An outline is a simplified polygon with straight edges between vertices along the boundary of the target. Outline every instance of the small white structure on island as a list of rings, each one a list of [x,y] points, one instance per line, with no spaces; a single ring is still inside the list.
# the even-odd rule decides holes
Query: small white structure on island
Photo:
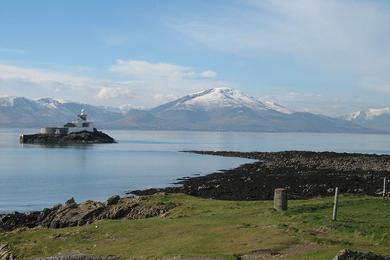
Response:
[[[82,109],[76,120],[73,121],[65,124],[63,127],[49,127],[41,128],[40,131],[41,134],[62,135],[73,133],[86,131],[89,132],[94,132],[95,130],[92,122],[87,121],[87,115],[84,110],[85,109]]]

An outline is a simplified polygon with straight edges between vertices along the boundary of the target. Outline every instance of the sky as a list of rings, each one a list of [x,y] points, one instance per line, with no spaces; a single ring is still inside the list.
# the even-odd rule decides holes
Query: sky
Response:
[[[1,0],[0,5],[0,96],[22,96],[35,99],[47,97],[101,105],[115,106],[128,105],[134,107],[149,108],[188,94],[215,87],[230,87],[262,100],[271,100],[297,111],[308,111],[332,116],[336,116],[371,107],[390,106],[390,2],[385,0],[293,0],[164,0],[123,1],[87,0]]]

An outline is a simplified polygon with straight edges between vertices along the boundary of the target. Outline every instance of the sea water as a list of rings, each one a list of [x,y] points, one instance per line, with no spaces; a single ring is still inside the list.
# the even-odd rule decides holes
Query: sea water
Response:
[[[112,194],[124,195],[128,191],[156,187],[165,187],[171,185],[180,177],[208,174],[215,171],[232,168],[251,161],[243,158],[232,158],[184,153],[183,150],[214,150],[259,151],[304,150],[321,151],[355,152],[385,154],[390,154],[390,135],[383,135],[288,133],[217,132],[167,131],[105,131],[117,140],[116,144],[79,145],[61,147],[50,147],[38,145],[19,145],[19,132],[34,133],[37,129],[0,129],[0,212],[37,210],[63,202],[73,196],[78,202],[90,199],[103,201]]]

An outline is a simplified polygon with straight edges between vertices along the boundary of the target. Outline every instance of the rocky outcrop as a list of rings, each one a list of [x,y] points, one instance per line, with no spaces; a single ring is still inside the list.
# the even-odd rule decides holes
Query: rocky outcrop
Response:
[[[58,145],[77,144],[85,144],[108,143],[115,143],[114,139],[108,135],[100,131],[95,130],[94,132],[83,131],[81,132],[67,134],[63,135],[59,134],[58,135],[54,134],[39,134],[25,135],[21,136],[20,141],[21,143],[30,144]]]
[[[390,180],[390,155],[382,155],[353,154],[345,153],[292,151],[280,152],[252,152],[248,153],[219,151],[215,152],[209,151],[195,151],[195,153],[221,156],[249,158],[257,160],[256,162],[242,165],[234,169],[217,172],[204,176],[183,178],[177,183],[183,186],[160,189],[153,189],[131,192],[138,195],[149,195],[155,192],[180,192],[195,196],[229,200],[263,200],[272,199],[275,188],[285,188],[288,192],[289,199],[300,199],[318,196],[329,196],[334,194],[335,187],[339,187],[340,191],[344,193],[376,195],[381,195],[383,187],[383,178]]]
[[[9,244],[0,244],[0,260],[12,260],[16,259],[15,254],[14,256],[10,249],[8,245]]]
[[[20,213],[8,214],[0,216],[0,228],[8,231],[18,228],[26,227],[31,228],[41,226],[51,228],[60,228],[72,226],[78,226],[88,224],[100,219],[119,219],[123,218],[130,219],[138,219],[163,216],[176,206],[171,203],[157,203],[150,201],[148,197],[125,197],[113,196],[108,199],[106,203],[98,202],[89,200],[79,204],[75,202],[73,198],[69,200],[63,205],[60,204],[53,207],[44,209],[38,212]]]
[[[339,251],[337,255],[332,259],[335,260],[357,260],[361,259],[368,260],[390,260],[390,256],[384,256],[373,253],[372,252],[364,253],[347,249],[342,249],[344,250]]]

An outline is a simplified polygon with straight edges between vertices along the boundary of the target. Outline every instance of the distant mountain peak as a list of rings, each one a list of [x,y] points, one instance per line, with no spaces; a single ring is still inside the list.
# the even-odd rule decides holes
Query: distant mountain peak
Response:
[[[377,108],[370,108],[366,110],[357,111],[342,117],[341,118],[362,126],[369,128],[379,129],[388,131],[390,128],[390,108],[388,105],[387,107]]]
[[[15,96],[0,96],[0,106],[4,107],[13,106],[14,104],[14,102],[17,97]]]
[[[389,115],[390,117],[390,107],[384,107],[380,108],[370,108],[366,110],[357,111],[343,117],[344,118],[347,120],[351,121],[358,120],[371,120],[379,117]]]
[[[201,110],[208,111],[217,109],[232,108],[248,108],[252,110],[258,111],[262,111],[270,109],[264,103],[257,99],[234,89],[222,87],[218,87],[191,94],[181,98],[158,107],[154,110],[168,109],[173,110]]]
[[[348,121],[302,112],[294,112],[272,101],[263,102],[258,99],[231,88],[214,88],[185,96],[181,98],[149,110],[132,109],[130,105],[117,108],[91,105],[48,98],[33,100],[21,97],[0,97],[0,127],[30,127],[57,126],[72,119],[84,107],[92,119],[99,127],[114,128],[143,129],[184,130],[236,131],[255,131],[278,132],[298,131],[321,132],[371,132],[371,130]],[[370,110],[371,115],[377,115],[389,111],[385,109],[379,110]],[[382,117],[377,117],[382,121]]]

